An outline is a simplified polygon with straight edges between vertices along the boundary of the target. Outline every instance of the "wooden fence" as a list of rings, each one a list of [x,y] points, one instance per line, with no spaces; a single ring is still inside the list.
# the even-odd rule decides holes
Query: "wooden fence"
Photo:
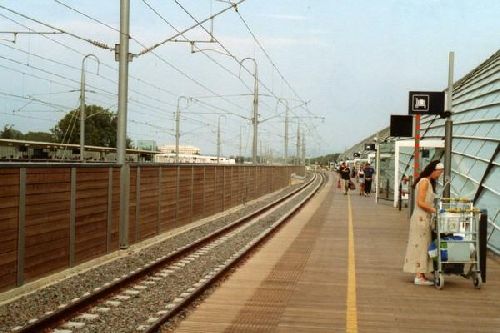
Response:
[[[108,165],[41,165],[31,164],[11,166],[5,164],[0,166],[0,291],[5,290],[54,272],[77,265],[88,260],[119,249],[120,168]],[[299,166],[181,165],[131,165],[130,171],[129,222],[128,235],[129,243],[135,243],[172,229],[228,209],[289,185],[290,173],[304,175],[304,168]]]

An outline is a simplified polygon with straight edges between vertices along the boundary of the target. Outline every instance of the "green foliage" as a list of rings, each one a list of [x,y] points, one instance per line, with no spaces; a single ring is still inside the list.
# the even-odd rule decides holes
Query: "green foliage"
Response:
[[[51,133],[41,132],[29,132],[24,134],[20,131],[15,129],[13,125],[5,124],[3,130],[0,130],[0,139],[11,139],[33,141],[67,143],[79,144],[80,140],[80,112],[79,108],[69,112],[51,129]],[[96,105],[86,105],[85,145],[90,145],[116,148],[117,134],[117,115],[108,110]],[[133,148],[130,138],[126,138],[126,148]]]
[[[15,129],[13,125],[7,125],[9,124],[5,125],[2,131],[0,133],[0,138],[3,139],[10,139],[23,140],[23,133]]]
[[[86,115],[85,126],[85,145],[90,145],[108,147],[116,147],[117,137],[117,115],[108,110],[96,105],[86,105],[85,111]],[[62,118],[51,131],[56,138],[57,142],[78,144],[80,141],[80,111],[79,108],[71,111]],[[127,137],[127,148],[132,148],[131,140]]]
[[[44,132],[29,132],[25,134],[18,130],[14,129],[14,125],[5,125],[2,131],[0,131],[0,138],[5,139],[11,139],[31,141],[48,142],[55,142],[52,134]]]
[[[24,140],[30,141],[49,142],[55,142],[55,138],[53,137],[55,136],[50,133],[44,132],[31,132],[31,131],[25,134],[24,135]]]

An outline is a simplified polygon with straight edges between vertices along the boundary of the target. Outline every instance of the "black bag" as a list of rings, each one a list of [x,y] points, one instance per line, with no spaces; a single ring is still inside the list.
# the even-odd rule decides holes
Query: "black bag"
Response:
[[[350,190],[354,190],[355,188],[355,184],[351,181],[349,181],[349,188]]]

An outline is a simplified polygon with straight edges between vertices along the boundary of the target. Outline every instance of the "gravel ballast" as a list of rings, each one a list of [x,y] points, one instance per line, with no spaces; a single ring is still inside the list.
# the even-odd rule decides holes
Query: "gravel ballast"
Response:
[[[67,303],[110,282],[127,274],[136,269],[141,268],[152,261],[176,250],[250,213],[255,211],[282,196],[302,185],[298,184],[289,187],[273,194],[244,205],[240,209],[224,214],[219,214],[215,218],[182,233],[173,236],[149,247],[94,268],[14,300],[0,306],[0,332],[10,332],[13,327],[25,325],[29,320],[43,316],[47,311],[52,311],[59,306]],[[218,265],[226,260],[232,250],[228,249],[226,254],[226,250],[221,250],[221,254],[216,256],[202,255],[203,261],[196,260],[196,265],[187,264],[181,271],[188,275],[181,278],[171,276],[175,281],[171,281],[158,283],[159,290],[171,292],[178,291],[176,287],[176,281],[180,280],[194,284],[201,274],[205,274],[213,264]],[[154,288],[145,289],[144,294],[149,293],[158,294],[155,284]],[[169,294],[160,293],[162,301],[168,300]],[[123,328],[133,332],[132,327],[124,324]],[[231,246],[241,247],[241,240]],[[102,318],[107,317],[107,313],[99,317]],[[93,332],[99,332],[95,326]],[[201,266],[200,262],[207,263]],[[109,311],[111,316],[114,311]],[[155,307],[152,302],[151,307]]]

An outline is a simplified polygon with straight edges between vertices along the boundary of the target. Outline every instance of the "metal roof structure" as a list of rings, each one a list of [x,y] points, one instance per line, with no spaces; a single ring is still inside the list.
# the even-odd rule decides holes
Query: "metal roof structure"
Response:
[[[452,162],[451,195],[457,197],[467,197],[473,199],[476,207],[488,210],[488,247],[493,251],[500,254],[500,49],[485,61],[454,84],[452,100],[453,141],[452,146]],[[446,120],[434,115],[422,116],[421,125],[421,139],[444,140],[445,133],[444,124]],[[378,135],[381,142],[390,142],[397,139],[389,136],[389,127],[371,135],[346,151],[340,158],[352,158],[354,152],[364,152],[364,143],[374,143],[374,138]],[[404,153],[399,155],[399,169],[407,172],[412,169],[413,149],[409,149]],[[443,150],[435,149],[428,159],[442,158]]]

